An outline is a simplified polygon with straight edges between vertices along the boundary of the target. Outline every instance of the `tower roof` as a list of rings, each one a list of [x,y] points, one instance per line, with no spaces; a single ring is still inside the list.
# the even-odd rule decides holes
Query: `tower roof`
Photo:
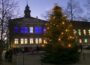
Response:
[[[24,17],[27,18],[31,16],[31,14],[30,16],[31,10],[29,8],[28,4],[27,4],[24,11]]]

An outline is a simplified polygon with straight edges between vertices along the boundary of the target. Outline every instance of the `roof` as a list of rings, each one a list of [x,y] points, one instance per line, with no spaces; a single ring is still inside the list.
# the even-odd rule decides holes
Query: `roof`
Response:
[[[36,18],[32,17],[27,18],[21,17],[23,18],[19,18],[11,19],[9,23],[19,24],[23,25],[28,24],[37,24],[38,23],[45,24],[47,21]]]
[[[73,21],[71,22],[75,28],[90,28],[90,22],[82,21]]]
[[[33,24],[37,24],[39,22],[41,24],[45,24],[47,21],[36,18],[32,17],[27,18],[23,17],[21,18],[19,18],[11,19],[10,24],[11,22],[15,24],[20,24],[18,25],[22,24],[20,25],[31,24],[29,25]],[[73,23],[74,28],[90,28],[90,22],[82,21],[71,21],[72,25]]]

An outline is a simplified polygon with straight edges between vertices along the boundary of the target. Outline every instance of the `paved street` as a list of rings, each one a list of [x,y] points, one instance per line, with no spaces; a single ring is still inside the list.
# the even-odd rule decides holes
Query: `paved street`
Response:
[[[42,64],[40,61],[40,54],[32,54],[34,55],[28,54],[19,54],[13,57],[13,62],[12,63],[8,63],[4,62],[3,65],[51,65],[49,64]],[[90,65],[90,50],[84,50],[82,54],[81,55],[80,62],[79,62],[76,64],[73,65]]]

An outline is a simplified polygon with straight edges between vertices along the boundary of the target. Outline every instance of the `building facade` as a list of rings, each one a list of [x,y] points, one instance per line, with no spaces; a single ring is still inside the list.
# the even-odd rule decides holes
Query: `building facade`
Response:
[[[31,12],[29,9],[29,8],[28,4],[25,8],[24,14],[25,14],[23,18],[19,18],[10,20],[9,25],[9,37],[10,47],[27,47],[37,45],[42,45],[46,43],[45,39],[43,38],[43,34],[45,31],[45,25],[46,21],[38,19],[38,17],[35,18],[30,16],[30,12]]]
[[[85,45],[90,45],[90,22],[80,21],[75,21],[71,22],[74,27],[74,31],[73,29],[74,32],[77,36],[77,43]]]
[[[46,29],[45,28],[45,24],[47,21],[39,19],[37,18],[39,17],[33,18],[35,17],[31,17],[30,12],[31,14],[31,9],[30,11],[28,4],[25,8],[24,14],[25,14],[23,18],[11,19],[9,23],[9,39],[10,47],[28,47],[37,45],[42,46],[45,44],[47,44],[47,43],[43,35],[45,33]],[[84,22],[78,21],[74,21],[72,22],[71,22],[74,27],[73,31],[77,36],[77,43],[80,44],[87,44],[85,45],[90,44],[90,22]]]

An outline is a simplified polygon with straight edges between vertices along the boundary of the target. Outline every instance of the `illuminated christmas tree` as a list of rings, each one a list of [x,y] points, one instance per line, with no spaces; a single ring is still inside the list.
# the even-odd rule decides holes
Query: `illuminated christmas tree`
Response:
[[[79,59],[79,55],[80,55],[78,51],[77,40],[77,38],[73,31],[73,27],[69,20],[68,20],[66,16],[63,15],[61,7],[60,7],[57,5],[56,4],[52,10],[52,14],[51,12],[48,22],[46,24],[46,33],[44,35],[47,41],[47,43],[45,47],[45,52],[42,57],[42,61],[45,62],[49,63],[62,64],[68,64],[77,62]]]

